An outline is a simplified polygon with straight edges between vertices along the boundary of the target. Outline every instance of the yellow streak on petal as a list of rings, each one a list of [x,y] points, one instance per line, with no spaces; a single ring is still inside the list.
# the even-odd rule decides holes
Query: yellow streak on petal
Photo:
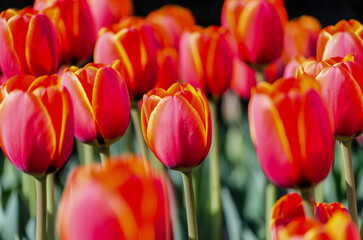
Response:
[[[118,39],[120,39],[122,35],[126,34],[127,29],[126,31],[126,29],[119,32],[119,33],[114,36],[115,40],[116,46],[121,56],[122,60],[122,62],[125,66],[129,76],[130,76],[130,79],[134,79],[134,73],[133,69],[132,64],[127,54],[125,49]]]

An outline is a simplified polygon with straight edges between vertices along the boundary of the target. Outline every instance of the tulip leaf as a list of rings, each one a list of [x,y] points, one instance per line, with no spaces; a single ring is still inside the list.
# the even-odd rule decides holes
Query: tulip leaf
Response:
[[[227,188],[222,188],[221,191],[221,196],[222,206],[226,223],[227,230],[228,236],[230,240],[236,240],[241,239],[242,227],[242,223],[236,207],[230,192]]]

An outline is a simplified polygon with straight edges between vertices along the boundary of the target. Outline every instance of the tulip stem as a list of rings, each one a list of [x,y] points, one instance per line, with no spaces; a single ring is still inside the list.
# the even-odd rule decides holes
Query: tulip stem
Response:
[[[104,147],[102,147],[99,149],[100,153],[101,162],[103,167],[105,167],[110,156],[110,147],[102,146]]]
[[[300,189],[301,194],[303,201],[303,206],[305,214],[308,217],[314,217],[314,208],[313,201],[312,201],[314,198],[314,187],[310,187],[308,188],[304,188]]]
[[[357,209],[356,192],[355,188],[354,175],[352,162],[351,151],[351,146],[350,148],[351,141],[349,140],[347,141],[341,141],[341,146],[343,158],[344,167],[345,175],[346,188],[348,205],[348,210],[351,217],[354,223],[358,226],[358,218]]]
[[[42,176],[38,178],[35,178],[36,185],[37,201],[37,205],[36,224],[36,240],[45,240],[46,238],[46,210],[47,206],[46,197],[46,176]]]
[[[221,239],[221,225],[222,221],[221,204],[221,197],[220,174],[220,169],[219,146],[218,118],[218,98],[213,98],[210,102],[211,117],[212,125],[212,133],[211,152],[209,176],[210,187],[209,191],[210,207],[211,233],[211,239]]]
[[[182,174],[184,188],[184,192],[186,207],[187,214],[188,232],[189,240],[198,240],[198,229],[197,224],[196,211],[194,195],[192,179],[192,172],[191,170],[186,172],[181,172]]]
[[[93,155],[94,147],[91,145],[85,144],[81,144],[83,145],[83,151],[84,163],[85,165],[89,165],[93,163],[94,161],[94,153]]]
[[[272,238],[270,229],[270,225],[271,213],[273,206],[276,200],[276,186],[270,182],[268,181],[266,182],[265,191],[265,235],[265,239],[267,240],[271,240]]]
[[[54,190],[54,173],[52,173],[47,175],[46,186],[47,190],[47,208],[48,234],[48,240],[55,240],[55,209]]]

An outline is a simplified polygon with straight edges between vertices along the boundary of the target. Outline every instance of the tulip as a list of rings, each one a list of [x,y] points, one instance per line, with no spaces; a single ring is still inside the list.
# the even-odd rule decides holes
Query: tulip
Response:
[[[159,239],[164,240],[171,238],[170,212],[165,177],[155,172],[151,175],[145,170],[143,161],[135,156],[122,156],[115,157],[103,167],[95,164],[83,167],[77,167],[73,172],[69,178],[60,201],[58,212],[58,226],[60,238],[62,240],[82,239],[86,240],[91,239],[146,239]]]
[[[319,93],[318,83],[315,80],[308,77],[301,77],[297,79],[280,79],[273,84],[263,83],[259,84],[252,94],[249,106],[249,119],[251,135],[261,167],[269,180],[280,187],[291,188],[308,188],[322,181],[328,174],[332,166],[333,160],[333,131],[330,116],[323,100]]]
[[[320,33],[317,44],[317,51],[316,56],[318,61],[323,61],[330,58],[336,57],[340,57],[344,58],[348,54],[354,55],[357,62],[363,65],[363,34],[361,30],[362,28],[362,24],[355,20],[340,20],[337,24],[333,26],[329,26],[323,29]]]
[[[211,120],[209,108],[207,100],[204,94],[200,89],[196,90],[190,85],[186,83],[183,84],[175,83],[166,91],[160,88],[152,90],[148,94],[144,95],[141,113],[141,122],[143,134],[146,142],[150,149],[160,161],[170,169],[185,171],[189,170],[201,164],[207,155],[210,147],[211,139]]]
[[[87,0],[36,0],[34,3],[34,8],[46,14],[53,22],[56,27],[59,40],[59,44],[61,51],[61,62],[66,63],[72,60],[81,61],[87,60],[91,56],[95,42],[97,33],[91,12]]]
[[[294,19],[287,23],[285,27],[284,40],[284,49],[286,53],[289,58],[296,57],[301,55],[307,58],[312,57],[316,55],[316,47],[318,38],[321,28],[319,21],[315,18],[311,16],[304,15],[300,17],[295,19]]]
[[[183,34],[180,43],[180,71],[182,80],[190,84],[195,87],[201,88],[206,94],[217,96],[221,96],[230,86],[232,75],[233,55],[227,39],[227,32],[224,27],[211,26],[203,30],[201,27],[195,27],[192,31],[188,31]]]
[[[19,11],[13,9],[9,9],[0,13],[0,44],[1,48],[0,57],[0,67],[5,77],[8,78],[18,74],[31,74],[35,76],[40,76],[46,74],[51,74],[56,72],[59,62],[58,38],[57,37],[56,32],[49,18],[43,14],[39,13],[31,8],[26,8]]]
[[[122,136],[125,132],[128,126],[130,117],[130,103],[126,85],[121,76],[117,71],[108,66],[101,64],[90,63],[83,68],[71,67],[66,69],[63,75],[61,84],[69,91],[76,114],[75,117],[75,124],[74,135],[79,141],[99,147],[108,147]]]
[[[159,69],[158,70],[158,76],[156,84],[154,88],[162,88],[166,90],[173,84],[177,82],[178,82],[179,78],[178,63],[178,53],[176,49],[169,47],[163,49],[158,52],[158,57],[157,57]]]
[[[6,155],[16,168],[24,172],[38,176],[55,171],[64,165],[71,153],[73,145],[73,111],[69,96],[68,91],[62,87],[59,88],[60,80],[56,75],[48,76],[44,76],[37,78],[30,76],[24,75],[9,79],[9,83],[7,87],[7,95],[0,105],[0,145]],[[28,86],[21,86],[22,80],[28,83],[31,78],[33,82]]]
[[[300,55],[301,56],[291,58],[286,65],[284,69],[283,78],[287,79],[288,78],[292,78],[295,76],[298,69],[300,65],[304,63],[307,59],[304,56]],[[309,60],[314,60],[314,58],[309,58]]]
[[[195,20],[193,15],[189,9],[176,5],[165,5],[159,9],[153,11],[147,16],[146,21],[150,22],[154,30],[160,46],[161,48],[168,47],[173,47],[177,49],[179,48],[179,44],[180,38],[183,32],[188,29],[195,25]]]
[[[248,63],[257,65],[264,64],[271,62],[278,58],[281,54],[283,46],[283,26],[286,20],[286,11],[281,2],[275,3],[273,1],[261,0],[252,0],[254,1],[242,0],[238,1],[234,0],[229,0],[224,2],[222,13],[222,26],[226,26],[232,33],[239,56],[242,60]]]
[[[249,66],[238,58],[234,58],[233,65],[233,70],[231,86],[231,87],[235,93],[236,92],[241,98],[246,100],[250,99],[251,94],[251,90],[256,84],[256,76],[254,69]]]
[[[94,53],[94,60],[98,63],[111,64],[117,59],[121,60],[115,65],[113,67],[124,74],[128,76],[129,80],[127,84],[131,100],[132,99],[139,99],[154,87],[156,83],[158,74],[158,68],[156,46],[156,42],[152,27],[141,18],[129,18],[119,23],[103,29],[99,32],[99,36],[96,42]]]

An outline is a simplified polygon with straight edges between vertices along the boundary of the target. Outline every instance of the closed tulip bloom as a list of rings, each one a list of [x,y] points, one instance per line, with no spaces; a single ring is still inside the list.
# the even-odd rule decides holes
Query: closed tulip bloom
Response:
[[[192,169],[202,163],[207,155],[210,148],[211,140],[211,117],[207,99],[204,94],[200,89],[196,90],[190,85],[186,83],[183,84],[175,83],[166,91],[160,88],[152,90],[148,94],[144,95],[141,113],[141,122],[143,134],[146,142],[151,150],[160,161],[169,168],[174,170],[187,171]]]
[[[354,57],[350,55],[343,59],[338,57],[332,59],[328,59],[324,62],[308,61],[301,66],[297,74],[305,74],[316,78],[321,83],[322,95],[328,106],[333,116],[335,137],[338,139],[345,138],[352,138],[360,132],[363,120],[363,96],[362,92],[363,86],[363,71],[359,63],[356,62]]]
[[[317,44],[317,49],[316,56],[318,61],[323,61],[330,58],[336,57],[340,57],[344,58],[347,54],[351,54],[355,56],[356,61],[363,65],[363,37],[362,24],[355,20],[340,20],[337,24],[333,26],[329,26],[323,29],[320,33]]]
[[[265,64],[273,61],[280,56],[283,46],[283,26],[286,19],[286,14],[281,14],[286,11],[281,3],[276,5],[274,1],[262,0],[255,0],[251,1],[245,0],[229,0],[224,3],[222,14],[222,25],[227,27],[232,33],[240,58],[250,64]]]
[[[166,186],[162,187],[161,185],[166,184],[164,177],[154,172],[150,175],[145,171],[144,164],[140,159],[135,156],[122,156],[115,157],[102,168],[101,165],[93,165],[76,168],[71,175],[66,185],[59,205],[57,218],[60,240],[76,240],[81,239],[85,240],[118,239],[138,240],[141,239],[149,240],[158,239],[165,240],[171,238],[172,231],[169,228],[169,232],[164,230],[171,227],[170,222],[170,212],[168,202]],[[157,226],[162,225],[164,229]]]
[[[233,63],[233,70],[231,86],[232,90],[238,94],[241,98],[246,100],[250,99],[251,94],[251,90],[256,84],[256,74],[254,69],[239,59],[239,58],[235,57]]]
[[[176,5],[165,5],[159,9],[153,11],[147,16],[146,21],[150,22],[154,30],[159,43],[159,47],[163,48],[166,47],[173,47],[177,49],[179,48],[179,44],[180,38],[183,32],[188,29],[195,25],[195,19],[193,15],[189,9]]]
[[[232,76],[233,54],[227,39],[227,31],[224,27],[211,26],[205,29],[196,26],[192,31],[186,31],[182,36],[180,41],[179,58],[179,67],[182,80],[183,81],[188,83],[195,87],[201,88],[206,94],[219,96],[223,94],[230,86]]]
[[[120,74],[109,66],[91,63],[82,68],[72,67],[66,69],[62,77],[62,85],[69,90],[75,112],[75,129],[74,134],[76,138],[82,142],[94,145],[98,147],[109,146],[123,136],[128,126],[130,117],[130,102],[127,90],[126,84]]]
[[[35,76],[40,76],[46,74],[56,73],[59,62],[58,37],[55,30],[49,18],[43,14],[39,13],[31,8],[26,8],[19,11],[13,9],[9,9],[0,13],[0,43],[1,47],[0,58],[0,66],[5,77],[8,78],[18,74],[31,74]]]
[[[308,77],[301,77],[297,79],[280,79],[271,85],[267,83],[260,83],[253,92],[249,105],[249,120],[251,135],[261,167],[264,172],[270,181],[281,187],[288,188],[307,188],[313,186],[323,180],[328,174],[332,166],[333,160],[333,131],[330,116],[323,100],[319,93],[319,88],[316,80]]]
[[[0,145],[6,155],[16,168],[24,172],[38,176],[55,171],[64,165],[71,153],[73,145],[73,131],[74,127],[73,112],[70,98],[67,90],[61,87],[59,77],[55,75],[36,78],[24,75],[9,80],[10,84],[6,85],[7,91],[7,95],[0,105]]]
[[[157,82],[154,88],[162,88],[166,90],[173,84],[177,82],[178,82],[179,78],[178,61],[178,52],[176,49],[169,47],[163,49],[158,52],[158,66],[159,66]]]
[[[141,18],[129,18],[117,24],[113,25],[107,28],[103,28],[99,33],[94,50],[94,60],[98,63],[111,64],[118,59],[120,60],[114,68],[129,76],[128,88],[131,99],[139,99],[154,87],[156,83],[158,74],[158,68],[156,42],[153,30],[151,26]]]
[[[289,58],[296,57],[301,55],[307,58],[311,57],[316,55],[316,47],[318,38],[321,28],[320,22],[315,18],[311,16],[304,15],[300,17],[295,19],[294,19],[287,23],[285,27],[284,40],[284,50]]]

